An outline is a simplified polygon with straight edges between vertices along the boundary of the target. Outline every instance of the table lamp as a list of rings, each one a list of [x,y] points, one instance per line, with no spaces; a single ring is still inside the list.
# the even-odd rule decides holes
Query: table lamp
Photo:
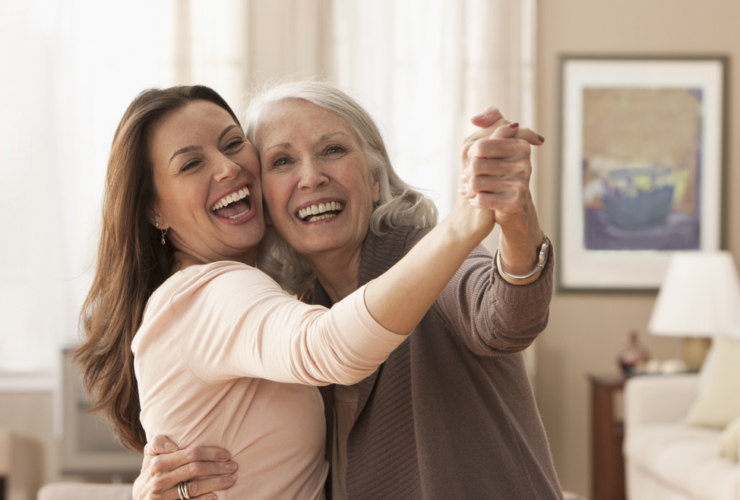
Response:
[[[676,252],[671,258],[656,301],[647,330],[654,335],[683,337],[684,360],[690,369],[697,370],[701,367],[712,337],[718,334],[729,334],[740,329],[740,284],[732,255],[726,251],[712,252]]]

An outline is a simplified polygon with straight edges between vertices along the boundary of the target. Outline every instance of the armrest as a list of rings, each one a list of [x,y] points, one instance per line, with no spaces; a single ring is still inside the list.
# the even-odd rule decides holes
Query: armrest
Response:
[[[628,379],[625,385],[624,399],[625,413],[625,427],[628,433],[631,426],[658,423],[678,423],[686,417],[698,393],[698,374],[683,374],[681,375],[653,376],[638,376]]]

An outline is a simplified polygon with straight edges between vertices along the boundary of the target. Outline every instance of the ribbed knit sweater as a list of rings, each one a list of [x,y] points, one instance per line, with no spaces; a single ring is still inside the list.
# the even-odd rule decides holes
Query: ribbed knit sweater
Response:
[[[551,254],[541,277],[531,285],[515,286],[500,278],[491,255],[482,245],[473,251],[415,330],[374,374],[360,382],[356,419],[349,435],[347,449],[347,493],[351,500],[424,499],[434,500],[471,499],[540,500],[563,499],[521,353],[546,326],[553,287],[553,259]],[[397,229],[382,237],[368,233],[362,249],[358,286],[362,286],[394,265],[429,230]],[[327,415],[327,455],[332,451],[334,386],[321,389]],[[316,304],[332,305],[324,289],[317,282],[313,299]],[[327,480],[327,498],[331,498],[331,480]]]

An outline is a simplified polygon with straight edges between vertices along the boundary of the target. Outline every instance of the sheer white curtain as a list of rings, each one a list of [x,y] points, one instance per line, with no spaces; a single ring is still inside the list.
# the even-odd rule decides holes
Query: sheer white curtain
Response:
[[[245,93],[251,86],[288,77],[321,77],[329,72],[332,63],[330,46],[332,0],[221,0],[215,3],[209,0],[166,0],[166,38],[162,40],[167,58],[163,63],[167,73],[163,85],[202,84],[215,88],[240,115],[245,103]]]
[[[113,131],[128,102],[143,88],[157,84],[157,15],[152,13],[152,0],[133,0],[123,3],[100,2],[93,0],[37,0],[0,3],[0,63],[4,69],[0,87],[3,103],[0,118],[0,230],[0,370],[23,372],[49,371],[54,364],[58,346],[77,340],[77,313],[89,281],[87,271],[91,264],[98,232],[102,185]]]

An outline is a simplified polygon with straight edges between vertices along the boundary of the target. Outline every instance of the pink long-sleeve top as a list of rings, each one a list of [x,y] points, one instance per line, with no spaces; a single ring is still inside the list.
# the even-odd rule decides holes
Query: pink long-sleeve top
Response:
[[[165,434],[182,448],[195,445],[219,446],[228,449],[239,466],[234,487],[217,493],[220,499],[323,499],[323,487],[329,466],[324,459],[325,427],[323,402],[315,386],[332,383],[353,384],[371,374],[406,337],[384,329],[372,317],[364,304],[364,287],[329,309],[301,303],[284,292],[273,280],[257,269],[239,263],[222,261],[188,268],[173,275],[152,294],[132,345],[141,406],[141,421],[149,439],[158,434]]]

